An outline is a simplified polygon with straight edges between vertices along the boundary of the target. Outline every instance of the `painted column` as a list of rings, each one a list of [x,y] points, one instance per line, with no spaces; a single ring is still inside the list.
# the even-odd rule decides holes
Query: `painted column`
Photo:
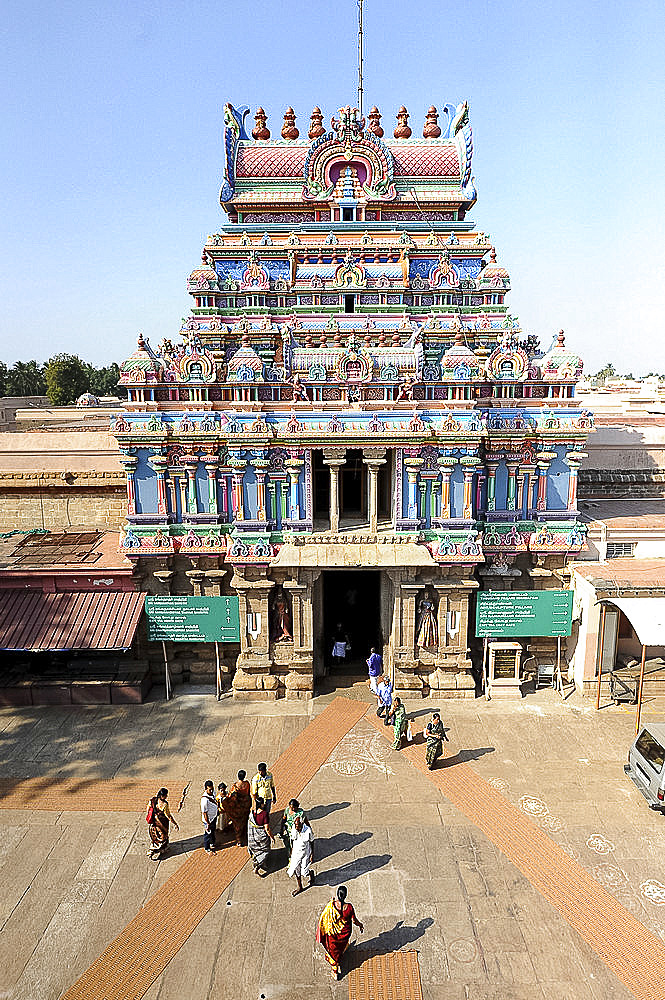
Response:
[[[439,479],[431,481],[431,498],[430,502],[431,516],[436,517],[441,517],[441,497],[440,493],[441,483]]]
[[[270,507],[271,520],[277,521],[278,517],[277,510],[278,512],[277,503],[277,484],[275,480],[269,478],[267,488]]]
[[[255,469],[257,488],[257,520],[262,521],[266,521],[266,505],[265,500],[266,470],[269,464],[267,459],[258,457],[253,460],[253,465]]]
[[[457,460],[451,456],[442,456],[437,459],[441,474],[441,494],[440,515],[442,519],[451,519],[451,514],[450,481],[452,473],[453,467],[457,464]]]
[[[463,469],[464,482],[463,495],[463,520],[471,520],[473,516],[473,478],[477,461],[476,457],[466,456],[461,458],[461,462]]]
[[[496,511],[496,473],[498,466],[498,462],[487,462],[487,511]]]
[[[229,499],[228,482],[225,468],[221,468],[221,473],[220,483],[221,491],[221,515],[225,521],[230,521],[229,512]]]
[[[243,489],[244,474],[246,466],[246,460],[236,453],[230,457],[229,462],[232,472],[232,499],[230,515],[232,521],[241,521],[245,520]]]
[[[167,459],[164,455],[154,454],[148,461],[149,466],[155,471],[157,482],[157,513],[165,516],[168,512],[167,506],[166,483],[166,475]]]
[[[567,505],[568,511],[577,512],[577,496],[578,474],[580,465],[582,460],[588,456],[583,452],[572,452],[567,454],[565,460],[570,469],[569,476]]]
[[[420,519],[426,519],[426,504],[427,480],[421,480],[418,485],[418,490],[419,494],[418,501],[418,515]]]
[[[423,459],[414,457],[405,457],[404,462],[407,471],[408,485],[408,513],[407,515],[409,519],[418,519],[417,498],[418,472],[423,463]]]
[[[529,512],[532,508],[532,490],[533,478],[535,471],[535,465],[522,465],[521,471],[523,480],[522,499],[520,505],[525,518],[529,518]]]
[[[303,460],[295,457],[286,460],[286,466],[290,481],[289,496],[289,505],[288,516],[290,520],[301,520],[301,513],[298,500],[298,487],[301,467],[303,467]]]
[[[182,463],[187,475],[187,496],[186,509],[189,514],[194,514],[198,513],[198,503],[196,481],[196,472],[198,464],[198,458],[191,456],[183,456]]]
[[[540,452],[537,463],[539,471],[537,499],[536,507],[539,512],[543,512],[547,510],[547,474],[551,463],[556,457],[555,453],[545,452]]]
[[[485,480],[485,471],[484,467],[476,468],[476,473],[477,477],[476,482],[476,509],[479,513],[482,508],[482,491]]]
[[[120,461],[125,472],[127,483],[127,511],[128,515],[137,515],[136,504],[135,479],[134,476],[138,461],[137,457],[127,453],[122,453],[120,457]]]
[[[369,530],[370,534],[376,534],[378,529],[378,491],[377,486],[379,467],[385,463],[385,449],[363,449],[363,458],[368,470],[368,514]]]
[[[519,466],[518,463],[512,462],[508,462],[507,465],[508,476],[507,487],[507,510],[512,511],[516,510],[516,474]]]
[[[516,476],[517,493],[516,504],[516,509],[519,513],[522,518],[524,514],[523,508],[524,506],[524,498],[525,474],[522,472],[518,472]]]
[[[339,530],[339,471],[341,466],[345,464],[345,451],[342,449],[324,449],[323,454],[323,463],[329,467],[330,478],[329,489],[329,509],[330,531],[336,535]]]
[[[218,460],[217,456],[207,454],[204,458],[204,466],[208,476],[208,488],[209,510],[210,514],[214,515],[218,515],[217,494],[217,478]]]

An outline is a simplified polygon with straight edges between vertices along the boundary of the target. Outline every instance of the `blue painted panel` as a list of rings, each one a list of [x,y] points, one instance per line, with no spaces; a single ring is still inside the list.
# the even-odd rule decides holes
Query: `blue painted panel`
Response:
[[[507,490],[508,476],[506,464],[503,460],[499,465],[496,472],[495,501],[495,510],[507,510]]]
[[[450,483],[451,511],[452,517],[462,518],[464,506],[463,500],[464,488],[464,481],[463,470],[461,466],[457,464],[452,473]]]
[[[244,494],[244,502],[245,518],[249,520],[257,519],[257,492],[256,473],[254,468],[248,465],[244,477],[244,484],[243,488]]]
[[[554,510],[563,510],[567,508],[567,504],[569,480],[569,468],[563,460],[567,450],[565,446],[555,446],[552,450],[557,453],[557,459],[552,462],[548,471],[547,496],[547,508]]]
[[[157,513],[157,503],[158,497],[156,472],[148,465],[148,460],[153,453],[149,449],[141,448],[136,451],[138,460],[135,475],[136,509],[139,514]]]
[[[210,513],[208,482],[208,475],[203,465],[200,461],[196,470],[196,483],[198,503],[198,511],[201,513]]]

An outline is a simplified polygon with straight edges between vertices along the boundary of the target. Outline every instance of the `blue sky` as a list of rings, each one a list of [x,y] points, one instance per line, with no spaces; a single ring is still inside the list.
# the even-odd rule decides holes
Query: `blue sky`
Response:
[[[189,303],[184,280],[199,260],[205,237],[223,221],[220,205],[222,108],[225,102],[265,107],[273,135],[279,132],[285,107],[294,106],[302,133],[315,103],[329,116],[356,97],[356,0],[239,4],[213,3],[36,3],[5,10],[2,35],[4,108],[0,123],[2,149],[0,222],[2,357],[9,362],[68,351],[97,364],[123,359],[132,351],[139,329],[153,341],[176,334]],[[378,104],[387,132],[401,103],[409,109],[414,134],[420,134],[427,107],[468,99],[475,140],[474,171],[479,197],[472,214],[479,228],[490,234],[512,278],[510,309],[546,347],[560,327],[594,372],[608,359],[621,371],[665,373],[663,233],[665,195],[662,160],[665,95],[663,3],[640,3],[426,2],[415,4],[365,0],[365,105]]]

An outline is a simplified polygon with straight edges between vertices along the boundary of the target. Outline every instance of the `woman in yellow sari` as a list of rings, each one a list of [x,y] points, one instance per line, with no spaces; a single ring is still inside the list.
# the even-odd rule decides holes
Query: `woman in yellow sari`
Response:
[[[353,924],[359,927],[361,934],[364,929],[363,923],[357,920],[353,906],[345,902],[347,895],[347,890],[345,886],[340,886],[335,897],[330,900],[320,916],[317,928],[316,940],[323,946],[326,959],[332,967],[333,977],[337,980],[341,979],[341,958],[349,943]]]

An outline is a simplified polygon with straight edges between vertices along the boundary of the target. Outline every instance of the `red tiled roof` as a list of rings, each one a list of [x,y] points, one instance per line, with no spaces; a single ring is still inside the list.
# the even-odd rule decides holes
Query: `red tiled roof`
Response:
[[[132,592],[110,592],[44,593],[39,590],[0,590],[0,650],[63,650],[92,649],[109,651],[129,648],[143,610],[145,594]]]
[[[260,178],[281,177],[303,177],[304,164],[310,147],[301,145],[281,145],[273,146],[268,144],[258,143],[254,146],[239,146],[237,153],[235,167],[235,174],[238,179],[254,177]]]
[[[438,146],[420,145],[422,146],[396,146],[391,148],[394,162],[394,176],[435,177],[442,176],[458,178],[460,171],[457,149],[453,145]]]

